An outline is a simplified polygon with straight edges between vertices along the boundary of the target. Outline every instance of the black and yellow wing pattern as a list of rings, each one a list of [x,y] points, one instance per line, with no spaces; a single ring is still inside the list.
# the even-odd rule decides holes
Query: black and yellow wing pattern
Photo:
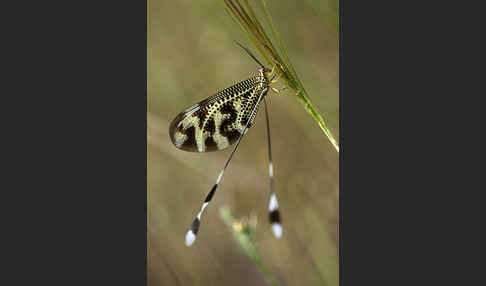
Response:
[[[268,84],[266,78],[262,72],[255,76],[227,88],[204,100],[188,108],[177,116],[171,123],[169,132],[172,143],[178,148],[186,151],[197,152],[207,152],[221,150],[226,148],[235,143],[244,130],[246,123],[250,120],[248,127],[251,127],[252,123],[257,112],[257,110],[253,113],[253,117],[250,118],[251,113],[257,102],[259,97],[262,92],[266,93],[268,89]]]

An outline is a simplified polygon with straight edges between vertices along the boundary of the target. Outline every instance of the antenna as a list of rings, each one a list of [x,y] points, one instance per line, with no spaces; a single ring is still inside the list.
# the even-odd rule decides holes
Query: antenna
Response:
[[[262,68],[266,68],[265,67],[251,52],[245,47],[241,44],[235,40],[233,41],[237,44],[247,52]]]

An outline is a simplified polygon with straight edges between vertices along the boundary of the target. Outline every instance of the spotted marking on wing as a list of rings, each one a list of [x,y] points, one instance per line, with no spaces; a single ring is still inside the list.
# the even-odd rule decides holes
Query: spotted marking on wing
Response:
[[[182,144],[187,140],[188,136],[178,131],[176,131],[174,137],[174,145],[175,143],[176,147],[181,148]]]
[[[268,86],[268,81],[262,73],[260,74],[227,88],[204,100],[188,108],[177,116],[172,122],[170,128],[170,136],[173,143],[176,147],[186,151],[197,152],[207,152],[225,149],[232,144],[236,142],[243,131],[247,121],[251,120],[247,127],[251,127],[255,116],[249,118],[259,96],[262,92],[266,93]]]

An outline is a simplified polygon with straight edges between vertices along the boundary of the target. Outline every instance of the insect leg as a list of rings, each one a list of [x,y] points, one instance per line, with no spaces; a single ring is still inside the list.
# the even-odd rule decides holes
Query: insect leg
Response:
[[[242,139],[248,127],[248,125],[251,120],[248,120],[242,132],[238,138],[237,142],[225,164],[217,178],[216,182],[209,193],[207,195],[202,205],[201,209],[194,220],[190,227],[190,228],[186,234],[185,241],[186,246],[191,246],[194,242],[196,240],[196,236],[199,229],[202,214],[211,201],[222,178],[225,170],[226,169]],[[260,94],[258,99],[250,115],[250,119],[253,117],[264,94],[265,94],[266,90],[263,90]]]
[[[276,68],[277,66],[277,61],[275,65],[274,64],[270,73],[272,76],[269,82],[272,84],[272,83],[276,83],[281,78],[283,74],[279,72],[277,75],[277,71]],[[277,94],[281,93],[280,92],[277,88],[273,87],[271,87],[271,90]]]
[[[278,238],[280,238],[282,234],[282,227],[280,215],[278,207],[278,203],[276,195],[273,189],[273,182],[274,172],[273,165],[271,148],[270,129],[269,121],[268,110],[265,98],[264,99],[265,111],[267,130],[268,145],[269,163],[269,169],[270,189],[269,212],[269,217],[273,234]]]
[[[274,62],[275,63],[271,71],[272,76],[273,75],[270,81],[270,83],[275,83],[282,76],[284,71],[285,71],[284,67],[279,62],[274,59],[272,59]],[[275,69],[277,66],[277,64],[280,68],[281,72],[279,72],[277,79],[273,79],[277,76],[274,73]]]

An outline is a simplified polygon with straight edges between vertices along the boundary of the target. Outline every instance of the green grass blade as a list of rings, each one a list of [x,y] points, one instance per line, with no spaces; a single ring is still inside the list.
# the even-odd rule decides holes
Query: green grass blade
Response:
[[[268,63],[273,66],[275,61],[280,64],[277,67],[282,75],[282,78],[286,85],[295,91],[300,103],[304,106],[304,108],[312,117],[317,123],[323,132],[328,138],[337,152],[339,152],[339,144],[327,127],[321,114],[316,109],[310,100],[308,94],[303,85],[293,65],[276,28],[265,0],[261,0],[261,5],[263,9],[265,21],[270,30],[270,33],[277,44],[276,48],[264,27],[259,20],[253,8],[247,0],[243,0],[243,5],[237,0],[224,0],[227,7],[227,11],[233,19],[247,35],[255,47]]]

